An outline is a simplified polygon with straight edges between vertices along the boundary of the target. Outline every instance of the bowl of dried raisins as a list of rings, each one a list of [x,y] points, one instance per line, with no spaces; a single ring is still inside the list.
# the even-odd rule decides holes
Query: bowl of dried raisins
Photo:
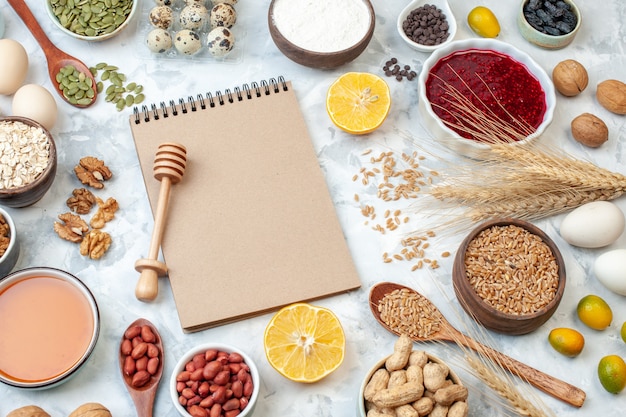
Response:
[[[2,167],[2,175],[0,175],[0,205],[17,208],[25,207],[34,204],[44,196],[51,186],[54,180],[57,168],[57,155],[55,143],[51,134],[43,125],[31,119],[17,116],[0,118],[0,163]]]
[[[531,43],[546,49],[560,49],[565,47],[573,41],[582,23],[582,17],[580,11],[574,2],[570,0],[548,0],[544,1],[534,0],[523,0],[521,3],[517,21],[520,32],[525,39]]]

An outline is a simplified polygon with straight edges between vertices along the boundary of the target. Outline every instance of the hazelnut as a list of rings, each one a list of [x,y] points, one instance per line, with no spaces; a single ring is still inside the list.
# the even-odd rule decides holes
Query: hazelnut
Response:
[[[601,119],[594,115],[589,113],[583,113],[572,120],[571,125],[572,134],[575,140],[586,146],[594,148],[598,147],[608,140],[608,129],[605,123]]]
[[[588,84],[588,75],[584,66],[575,60],[569,59],[560,62],[555,66],[552,73],[552,77],[555,88],[563,95],[569,97],[576,96],[586,88]]]
[[[626,84],[617,80],[605,80],[598,84],[596,94],[596,98],[601,105],[608,110],[614,113],[622,115],[626,114]]]

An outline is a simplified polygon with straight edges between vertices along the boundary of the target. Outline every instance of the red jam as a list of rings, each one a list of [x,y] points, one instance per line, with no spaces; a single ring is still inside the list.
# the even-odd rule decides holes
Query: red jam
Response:
[[[478,140],[460,125],[471,126],[461,112],[452,108],[450,101],[458,103],[458,99],[451,99],[449,92],[451,88],[456,90],[485,114],[512,125],[519,125],[520,121],[533,131],[542,123],[546,108],[545,94],[539,81],[523,64],[504,54],[490,50],[469,49],[469,50],[455,52],[439,60],[430,71],[426,83],[426,95],[432,106],[433,110],[447,126],[463,137]],[[518,140],[521,136],[512,134],[511,139]],[[509,140],[509,138],[496,138],[500,140]]]

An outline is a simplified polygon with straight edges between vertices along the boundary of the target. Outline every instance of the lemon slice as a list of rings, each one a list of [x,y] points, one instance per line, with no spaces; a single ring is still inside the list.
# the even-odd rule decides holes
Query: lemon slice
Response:
[[[382,125],[390,110],[391,100],[389,86],[382,78],[374,74],[357,72],[350,72],[342,75],[330,86],[327,94],[326,105],[327,111],[333,123],[342,130],[352,134],[364,134],[372,132]]]
[[[264,335],[264,345],[266,356],[272,367],[285,377],[293,381],[307,383],[312,383],[320,380],[338,368],[343,361],[345,349],[345,337],[343,329],[338,319],[333,312],[325,308],[302,303],[296,303],[283,308],[275,314],[266,327]]]

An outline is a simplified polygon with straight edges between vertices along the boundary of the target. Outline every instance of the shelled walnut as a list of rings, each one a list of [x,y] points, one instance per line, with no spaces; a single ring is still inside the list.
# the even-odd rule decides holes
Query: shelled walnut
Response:
[[[63,239],[76,243],[81,242],[85,233],[89,230],[88,224],[79,216],[69,212],[61,214],[57,217],[64,223],[56,222],[54,224],[54,231]]]
[[[98,210],[95,214],[90,221],[90,226],[94,229],[102,229],[105,225],[105,224],[113,219],[116,211],[119,209],[119,204],[114,198],[110,197],[105,201],[96,196],[96,200],[98,205]]]
[[[78,188],[73,190],[73,196],[67,199],[66,203],[69,208],[73,211],[78,214],[85,214],[89,213],[91,209],[96,202],[96,198],[93,193],[85,188]]]
[[[108,233],[97,229],[94,229],[85,235],[80,245],[80,255],[87,256],[92,259],[100,259],[109,248],[111,244],[112,240]]]
[[[112,173],[102,160],[92,156],[87,156],[80,159],[79,164],[75,166],[74,171],[79,180],[84,184],[99,189],[105,188],[104,187],[103,181],[110,179],[112,177]]]

